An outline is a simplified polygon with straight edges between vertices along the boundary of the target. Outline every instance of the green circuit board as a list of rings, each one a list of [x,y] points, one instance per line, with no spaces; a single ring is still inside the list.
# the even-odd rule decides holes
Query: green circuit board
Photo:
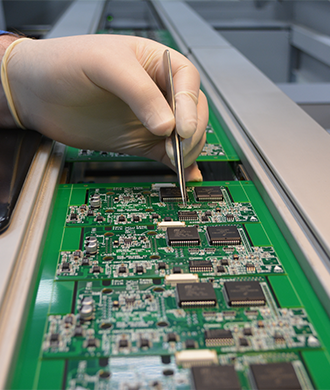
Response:
[[[12,388],[121,389],[206,389],[211,377],[224,379],[228,371],[230,384],[235,389],[263,389],[260,369],[269,371],[269,376],[279,373],[278,387],[300,389],[323,389],[330,382],[326,373],[329,366],[327,329],[324,314],[310,287],[302,283],[304,276],[252,182],[228,182],[191,183],[188,187],[187,203],[183,208],[182,199],[177,198],[177,188],[171,183],[148,183],[111,185],[91,184],[66,184],[59,187],[55,208],[44,250],[41,272],[41,280],[20,353],[19,362],[24,378],[15,377]],[[214,379],[219,389],[227,388],[219,380]],[[114,212],[107,213],[109,206]]]
[[[236,389],[240,387],[248,389],[252,380],[250,374],[250,367],[267,365],[271,378],[278,381],[277,375],[279,369],[289,374],[291,366],[295,370],[303,389],[311,389],[312,385],[309,379],[304,366],[297,353],[282,353],[270,354],[262,353],[257,355],[246,355],[229,354],[220,356],[219,361],[222,366],[212,366],[211,373],[207,367],[194,369],[178,367],[173,359],[162,359],[158,356],[140,357],[120,357],[108,359],[102,359],[71,361],[68,366],[68,377],[65,389],[75,389],[79,386],[86,389],[105,388],[110,390],[119,389],[128,389],[130,385],[137,384],[143,389],[147,390],[164,389],[173,390],[177,389],[184,390],[191,390],[191,375],[200,376],[205,385],[217,385],[226,378],[228,384],[236,385]],[[219,372],[213,371],[223,366],[226,369]],[[226,373],[230,373],[230,378],[226,377]]]
[[[187,203],[178,202],[180,195],[178,187],[170,183],[165,184],[159,183],[145,186],[101,188],[85,189],[84,204],[70,204],[67,211],[65,235],[72,236],[69,243],[65,239],[59,249],[56,280],[72,280],[110,278],[143,278],[168,277],[173,274],[197,273],[200,277],[209,276],[259,274],[279,274],[284,272],[281,262],[271,243],[264,245],[250,237],[249,231],[256,229],[264,233],[264,228],[251,203],[235,201],[235,197],[241,196],[239,190],[249,193],[251,184],[231,183],[215,186],[187,186]],[[182,246],[170,240],[174,231],[178,238],[182,235]],[[189,237],[185,242],[185,236],[189,231],[196,235],[194,243]],[[247,195],[244,200],[249,200]]]
[[[301,308],[278,308],[270,292],[266,278],[250,278],[228,279],[203,279],[197,282],[170,281],[155,279],[95,281],[95,282],[78,282],[74,313],[59,315],[53,312],[48,318],[48,327],[44,338],[43,357],[73,357],[155,355],[174,354],[181,350],[211,348],[219,353],[282,350],[298,350],[321,347],[316,334],[307,317],[305,310]],[[228,299],[227,292],[241,290],[254,292],[255,296],[243,302],[244,293],[232,300]],[[200,301],[194,301],[192,292],[199,297]]]

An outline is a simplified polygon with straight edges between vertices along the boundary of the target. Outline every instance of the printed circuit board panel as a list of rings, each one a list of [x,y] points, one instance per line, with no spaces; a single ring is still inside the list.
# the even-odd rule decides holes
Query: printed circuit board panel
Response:
[[[191,183],[188,187],[187,204],[183,205],[175,183],[157,183],[108,185],[92,184],[60,185],[55,208],[45,246],[40,274],[41,280],[20,353],[19,362],[22,375],[14,379],[13,388],[112,389],[228,389],[265,389],[275,383],[274,389],[323,389],[330,381],[324,370],[329,368],[327,350],[329,341],[326,326],[326,316],[291,252],[252,183],[236,182]]]

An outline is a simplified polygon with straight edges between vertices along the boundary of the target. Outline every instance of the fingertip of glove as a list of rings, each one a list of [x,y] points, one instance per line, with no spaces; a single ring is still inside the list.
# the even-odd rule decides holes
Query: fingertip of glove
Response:
[[[145,126],[149,131],[158,136],[162,136],[169,137],[172,132],[174,128],[175,124],[175,120],[172,112],[169,111],[165,113],[163,113],[156,111],[158,112],[155,112],[151,115],[149,117],[145,122]]]

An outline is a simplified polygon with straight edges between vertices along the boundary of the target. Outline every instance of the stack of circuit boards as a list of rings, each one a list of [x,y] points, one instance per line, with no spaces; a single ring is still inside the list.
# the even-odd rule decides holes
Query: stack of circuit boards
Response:
[[[111,186],[95,184],[60,185],[57,202],[44,253],[44,265],[30,337],[26,344],[34,343],[37,362],[32,375],[36,388],[95,389],[309,389],[316,387],[307,367],[324,354],[320,337],[288,277],[288,270],[298,268],[295,260],[251,182],[228,182],[196,183],[187,190],[187,205],[182,204],[179,188],[171,183]],[[48,283],[51,294],[48,302],[43,293]]]
[[[175,183],[103,184],[63,184],[59,187],[42,257],[35,293],[35,305],[31,309],[10,388],[16,389],[40,389],[179,390],[221,390],[228,389],[289,390],[330,389],[329,335],[330,321],[276,224],[251,181],[222,182],[188,183],[186,205],[182,204],[180,192]],[[214,113],[211,109],[206,145],[198,161],[240,161]],[[141,161],[141,158],[107,152],[67,148],[67,163],[110,161]],[[158,40],[171,39],[167,32],[159,32]]]

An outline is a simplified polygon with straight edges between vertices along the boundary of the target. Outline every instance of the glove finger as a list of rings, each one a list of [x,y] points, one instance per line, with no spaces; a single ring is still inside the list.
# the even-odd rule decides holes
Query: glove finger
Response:
[[[190,138],[195,132],[198,125],[198,112],[197,107],[199,99],[200,87],[200,79],[198,71],[189,60],[175,52],[172,58],[173,81],[176,101],[176,128],[180,136],[184,138]]]
[[[183,140],[182,142],[184,161],[184,165],[188,166],[192,164],[192,156],[198,157],[198,153],[202,150],[205,140],[204,136],[206,127],[208,122],[208,107],[206,98],[203,92],[200,91],[198,104],[197,109],[198,115],[197,128],[194,134],[189,138]],[[167,154],[174,165],[175,165],[174,158],[174,153],[171,139],[167,138],[165,145]],[[189,156],[189,160],[187,160],[187,156]]]
[[[188,181],[195,181],[200,182],[198,181],[203,181],[203,177],[200,170],[199,169],[197,164],[194,160],[193,163],[185,168],[185,180]],[[175,164],[172,163],[168,156],[165,152],[165,148],[163,145],[164,149],[164,153],[162,159],[157,161],[160,161],[176,172]],[[158,156],[162,155],[161,154],[161,151],[159,150]],[[166,142],[168,140],[164,140],[166,144]]]

